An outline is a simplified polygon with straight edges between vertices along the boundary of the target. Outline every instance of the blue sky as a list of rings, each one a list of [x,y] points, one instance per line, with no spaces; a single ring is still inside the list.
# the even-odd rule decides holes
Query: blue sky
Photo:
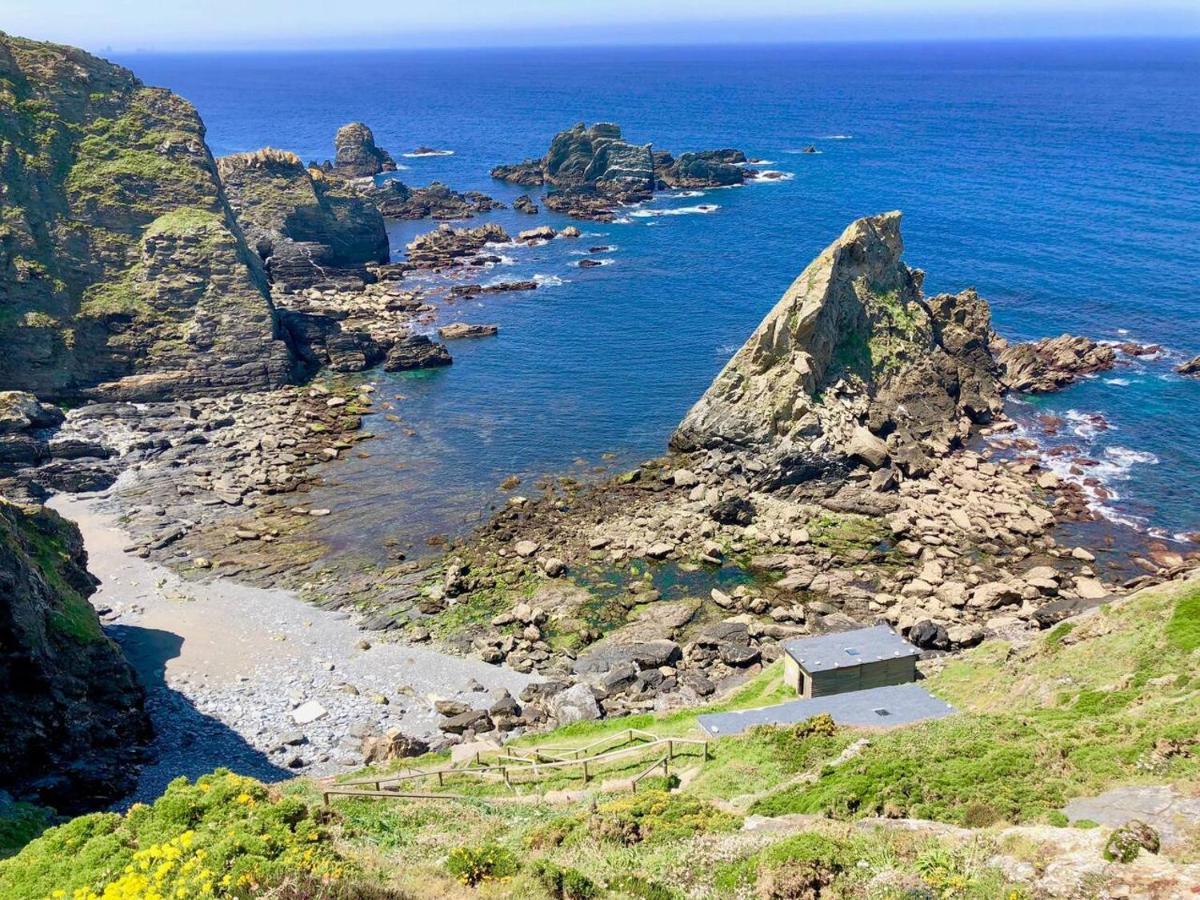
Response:
[[[341,3],[325,0],[1,0],[0,30],[30,37],[60,41],[95,50],[273,49],[549,45],[638,43],[698,43],[1042,37],[1135,36],[1200,35],[1200,0],[1147,0],[1143,3],[1088,0],[857,0],[850,4],[833,0],[471,0],[387,0],[381,3]]]

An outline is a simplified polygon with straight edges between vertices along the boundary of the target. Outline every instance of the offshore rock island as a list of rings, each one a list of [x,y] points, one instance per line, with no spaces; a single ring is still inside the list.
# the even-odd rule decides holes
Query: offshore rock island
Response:
[[[503,502],[477,525],[371,562],[334,553],[322,523],[356,518],[354,491],[337,480],[350,459],[369,459],[375,431],[407,428],[404,394],[380,373],[453,374],[511,329],[469,318],[547,291],[548,279],[501,275],[523,253],[563,260],[602,279],[616,242],[560,216],[606,223],[665,192],[739,187],[760,173],[741,149],[672,153],[626,141],[616,124],[579,125],[555,135],[545,156],[491,170],[502,200],[435,181],[416,188],[364,122],[343,125],[322,164],[274,147],[214,158],[197,111],[186,101],[84,51],[0,34],[0,688],[0,896],[426,897],[1181,897],[1200,883],[1195,855],[1200,769],[1200,602],[1195,553],[1148,542],[1123,571],[1076,526],[1100,524],[1086,478],[1064,478],[1021,430],[1012,405],[1161,353],[1161,348],[1068,335],[1016,343],[995,332],[990,304],[973,289],[927,295],[924,273],[905,261],[899,211],[857,218],[806,266],[664,441],[662,456],[591,480],[553,473],[535,486],[511,475]],[[805,648],[830,648],[858,685],[815,697]],[[906,672],[863,700],[879,634]],[[396,223],[429,220],[393,247]],[[853,694],[874,718],[865,726],[850,713]]]

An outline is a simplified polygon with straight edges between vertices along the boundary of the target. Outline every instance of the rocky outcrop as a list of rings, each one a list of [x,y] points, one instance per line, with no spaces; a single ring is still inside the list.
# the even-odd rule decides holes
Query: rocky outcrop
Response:
[[[452,220],[470,218],[480,213],[503,208],[503,204],[478,191],[456,192],[440,182],[434,182],[423,188],[411,188],[394,177],[368,190],[367,194],[382,214],[388,218],[410,220],[429,218],[441,220]]]
[[[499,225],[490,223],[471,229],[455,229],[445,223],[435,230],[419,236],[407,245],[407,259],[410,265],[421,268],[442,268],[459,263],[477,254],[489,244],[507,243],[510,239],[508,235]]]
[[[410,335],[395,342],[389,351],[384,364],[385,371],[405,371],[446,366],[452,364],[452,359],[445,345],[433,342],[427,335]]]
[[[1200,375],[1200,356],[1198,356],[1177,367],[1176,370],[1179,374],[1193,376]]]
[[[677,159],[672,159],[669,154],[657,161],[659,178],[669,187],[690,189],[739,184],[745,182],[746,170],[741,166],[748,160],[741,150],[724,149],[683,154]]]
[[[1091,374],[1110,369],[1115,365],[1116,352],[1113,347],[1099,343],[1089,338],[1063,334],[1055,338],[1047,338],[1031,342],[1011,344],[1000,343],[999,359],[1004,369],[1003,381],[1010,390],[1035,393],[1058,390]]]
[[[387,151],[376,146],[373,133],[369,127],[359,121],[340,127],[335,138],[335,158],[332,164],[333,171],[338,175],[345,178],[357,178],[370,177],[386,171],[393,171],[397,168],[395,162]]]
[[[389,244],[383,217],[370,202],[318,173],[316,179],[294,153],[267,148],[253,153],[236,154],[218,159],[218,169],[230,204],[249,243],[262,261],[271,282],[287,291],[301,290],[338,276],[337,270],[349,270],[361,280],[366,280],[365,265],[389,262]]]
[[[491,173],[493,178],[525,186],[547,186],[557,189],[546,198],[546,205],[554,211],[582,218],[610,220],[617,205],[647,199],[656,190],[667,187],[711,187],[743,183],[746,171],[736,163],[745,163],[746,156],[738,150],[719,150],[683,154],[676,160],[670,153],[654,150],[650,144],[638,145],[625,141],[619,126],[611,123],[579,124],[555,136],[545,156],[538,160],[530,159],[518,164],[498,166]]]
[[[95,579],[86,571],[86,555],[78,529],[58,515],[40,507],[21,508],[0,499],[0,695],[0,789],[54,806],[62,812],[81,812],[102,806],[132,789],[141,745],[150,733],[140,686],[116,645],[105,636],[87,597],[94,592]]]
[[[770,452],[793,467],[811,472],[842,466],[847,458],[877,468],[891,461],[911,471],[927,470],[930,456],[943,453],[962,438],[970,423],[987,421],[1000,407],[1000,386],[989,346],[992,339],[989,308],[973,291],[925,299],[921,291],[922,274],[901,261],[900,213],[894,212],[857,220],[800,275],[681,423],[670,442],[675,450],[750,448]]]
[[[169,91],[144,87],[129,71],[74,49],[0,35],[0,272],[6,295],[0,322],[0,384],[48,397],[99,394],[139,397],[200,395],[283,384],[292,377],[292,356],[278,328],[261,267],[248,248],[221,191],[215,164],[204,141],[204,127],[192,106]]]

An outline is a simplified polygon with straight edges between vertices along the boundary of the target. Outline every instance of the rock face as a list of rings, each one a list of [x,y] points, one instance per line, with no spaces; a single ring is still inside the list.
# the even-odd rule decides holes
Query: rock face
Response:
[[[0,789],[46,802],[64,812],[79,812],[107,804],[132,788],[139,747],[150,734],[140,686],[118,648],[105,636],[87,598],[94,590],[94,580],[86,569],[86,556],[77,528],[54,513],[39,507],[21,508],[0,499],[0,695]]]
[[[376,146],[373,133],[369,127],[362,123],[356,122],[340,127],[335,138],[335,158],[333,162],[333,170],[339,175],[346,178],[356,178],[369,177],[387,171],[394,171],[396,167],[395,162],[387,151]]]
[[[0,188],[0,282],[6,287],[5,311],[0,318],[0,383],[45,397],[102,394],[143,397],[200,395],[286,383],[292,374],[292,356],[277,327],[263,272],[244,240],[224,197],[196,110],[170,91],[143,86],[130,72],[75,49],[0,35]]]
[[[1198,356],[1177,367],[1176,371],[1180,374],[1193,376],[1200,375],[1200,356]]]
[[[1054,391],[1077,381],[1090,374],[1110,369],[1115,365],[1116,353],[1113,347],[1101,344],[1089,338],[1063,334],[1059,337],[1003,346],[999,359],[1004,368],[1004,383],[1011,390],[1036,393]]]
[[[371,203],[323,177],[315,179],[294,153],[267,148],[254,153],[236,154],[218,159],[218,169],[231,205],[251,247],[261,259],[272,282],[286,290],[299,290],[329,279],[331,269],[361,270],[368,263],[388,263],[389,244],[383,217]]]
[[[666,158],[658,161],[659,165],[657,170],[662,181],[671,187],[689,189],[740,184],[745,180],[745,169],[740,165],[746,162],[745,154],[741,150],[726,149],[683,154],[677,159]]]
[[[216,167],[204,140],[204,127],[192,106],[169,91],[144,87],[130,72],[75,49],[0,36],[0,234],[0,282],[6,287],[5,314],[0,317],[0,384],[50,397],[94,394],[142,398],[217,394],[228,390],[277,386],[291,379],[293,357],[278,327],[262,268],[248,248],[222,193]]]
[[[433,342],[427,335],[411,335],[396,342],[389,351],[384,366],[385,371],[404,371],[445,366],[452,364],[452,359],[445,345]]]
[[[964,422],[984,422],[1001,407],[996,364],[989,349],[992,335],[988,305],[972,291],[926,299],[921,292],[922,274],[901,261],[900,213],[894,212],[857,220],[800,275],[681,423],[670,442],[675,450],[767,448],[819,470],[853,457],[876,468],[890,460],[914,470],[928,466],[928,455],[941,453],[962,436]]]

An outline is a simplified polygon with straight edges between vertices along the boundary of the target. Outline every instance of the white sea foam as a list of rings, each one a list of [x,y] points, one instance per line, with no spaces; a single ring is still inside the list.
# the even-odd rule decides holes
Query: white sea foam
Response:
[[[853,136],[848,134],[831,134],[829,135],[824,135],[819,139],[828,140],[851,140]]]
[[[717,347],[717,354],[723,356],[730,356],[737,352],[740,348],[740,345],[734,344],[726,344]]]
[[[620,224],[625,225],[632,224],[632,219],[623,216],[613,220],[613,224]]]
[[[537,273],[531,279],[542,287],[547,287],[560,286],[567,283],[567,280],[555,275],[549,275]]]
[[[594,259],[594,262],[600,264],[597,266],[589,266],[588,268],[612,265],[616,261],[610,258],[609,258]],[[571,264],[577,267],[581,267],[582,260]]]
[[[702,214],[710,214],[716,212],[720,207],[715,204],[701,204],[699,205],[682,207],[658,209],[639,209],[629,214],[634,218],[651,218],[663,216],[672,216]]]
[[[1131,380],[1123,378],[1105,378],[1103,383],[1116,386],[1127,386],[1131,384]]]
[[[765,170],[752,176],[749,180],[755,183],[769,183],[789,181],[795,177],[794,173],[790,172],[775,170]]]
[[[1092,440],[1100,433],[1104,431],[1117,430],[1115,426],[1095,414],[1090,414],[1071,409],[1065,413],[1066,420],[1072,426],[1071,430],[1076,436],[1086,440]]]
[[[443,149],[432,150],[421,152],[410,152],[402,154],[405,158],[415,158],[438,157],[451,156],[455,154],[455,150]]]
[[[705,196],[707,192],[700,190],[685,190],[669,195],[675,198],[697,198]]]

